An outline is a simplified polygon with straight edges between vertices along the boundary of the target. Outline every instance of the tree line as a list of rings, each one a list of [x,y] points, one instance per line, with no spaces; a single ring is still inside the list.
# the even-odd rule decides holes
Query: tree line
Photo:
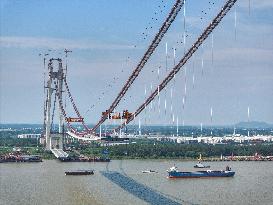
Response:
[[[132,144],[126,145],[112,146],[108,148],[110,157],[114,157],[121,158],[119,157],[142,158],[196,158],[200,156],[200,154],[204,157],[220,157],[221,155],[226,156],[236,155],[239,156],[252,156],[256,153],[260,154],[264,156],[268,156],[273,155],[273,144],[265,144],[245,145],[227,144],[219,145],[197,144],[179,144],[169,143],[147,144],[140,144]]]

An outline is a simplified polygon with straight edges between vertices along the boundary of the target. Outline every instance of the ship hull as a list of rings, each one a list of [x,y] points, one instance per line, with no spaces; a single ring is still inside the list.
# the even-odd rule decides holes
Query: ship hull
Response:
[[[215,177],[233,177],[235,174],[235,172],[231,171],[205,171],[189,172],[185,172],[171,171],[167,173],[169,174],[168,178],[198,178]]]
[[[85,170],[82,171],[82,170],[78,171],[67,171],[66,170],[65,175],[93,175],[94,173],[94,171],[92,170],[89,171]]]

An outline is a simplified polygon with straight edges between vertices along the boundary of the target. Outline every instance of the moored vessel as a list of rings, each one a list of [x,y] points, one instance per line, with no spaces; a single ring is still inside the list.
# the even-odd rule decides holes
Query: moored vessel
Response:
[[[96,157],[71,157],[67,156],[69,157],[58,157],[58,159],[62,162],[109,162],[112,161],[108,158]]]
[[[42,158],[40,156],[36,155],[21,155],[7,154],[9,155],[1,156],[0,157],[0,163],[13,162],[42,162]]]

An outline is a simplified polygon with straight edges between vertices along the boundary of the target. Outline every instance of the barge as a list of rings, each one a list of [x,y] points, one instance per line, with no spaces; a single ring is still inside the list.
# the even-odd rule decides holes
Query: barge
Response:
[[[73,171],[65,171],[65,175],[93,175],[94,174],[94,170],[77,170]]]
[[[5,156],[1,156],[0,159],[0,163],[15,162],[42,162],[42,158],[40,156],[34,155],[7,155]]]
[[[108,158],[92,157],[87,157],[83,158],[77,157],[59,157],[58,159],[62,162],[108,162],[112,161]]]
[[[142,173],[159,173],[157,171],[153,170],[143,170]]]

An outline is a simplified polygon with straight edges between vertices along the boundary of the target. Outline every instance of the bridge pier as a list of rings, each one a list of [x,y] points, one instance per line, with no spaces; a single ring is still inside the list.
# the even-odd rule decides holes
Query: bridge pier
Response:
[[[64,147],[63,138],[63,134],[61,133],[53,133],[55,134],[51,134],[50,139],[50,149],[63,149]]]

